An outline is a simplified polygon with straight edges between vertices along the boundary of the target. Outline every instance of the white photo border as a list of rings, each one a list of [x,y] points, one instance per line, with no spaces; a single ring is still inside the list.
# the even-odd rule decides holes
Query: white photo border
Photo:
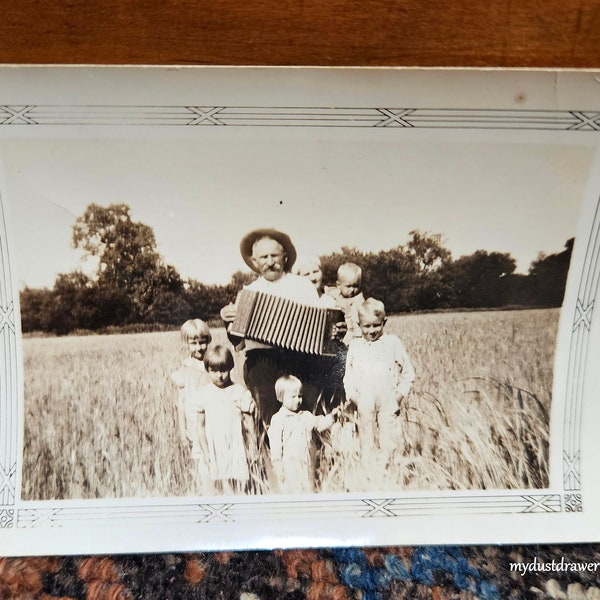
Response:
[[[17,486],[20,452],[17,434],[23,426],[19,410],[18,351],[18,293],[13,284],[3,200],[0,192],[0,356],[2,375],[0,379],[0,527],[9,529],[71,526],[80,523],[112,524],[153,522],[157,520],[182,523],[256,522],[266,518],[288,520],[307,516],[316,519],[351,518],[409,517],[413,515],[575,513],[584,511],[583,486],[581,471],[581,429],[583,414],[583,390],[580,376],[586,367],[589,338],[600,281],[600,197],[597,202],[578,287],[576,305],[570,318],[572,323],[564,405],[562,490],[500,491],[489,494],[463,492],[441,497],[425,494],[408,497],[369,495],[330,498],[324,495],[298,500],[280,497],[241,498],[230,501],[200,502],[196,499],[170,499],[164,503],[140,500],[135,503],[115,501],[108,507],[96,501],[79,501],[77,506],[60,501],[22,502]],[[0,129],[11,128],[112,126],[127,127],[148,126],[166,128],[196,127],[391,128],[479,130],[558,131],[582,135],[600,131],[600,112],[581,110],[500,110],[364,107],[321,108],[317,107],[222,106],[13,105],[0,107]]]

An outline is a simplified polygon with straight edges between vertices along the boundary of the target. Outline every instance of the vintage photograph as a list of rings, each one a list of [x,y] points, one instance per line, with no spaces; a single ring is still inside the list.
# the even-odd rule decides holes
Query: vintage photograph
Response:
[[[595,150],[588,145],[535,136],[440,133],[417,137],[397,132],[317,129],[309,130],[204,130],[196,136],[122,136],[3,139],[0,144],[4,175],[3,206],[9,223],[19,297],[22,338],[24,423],[21,499],[33,500],[372,493],[376,492],[545,489],[550,485],[550,421],[557,331],[581,205]]]

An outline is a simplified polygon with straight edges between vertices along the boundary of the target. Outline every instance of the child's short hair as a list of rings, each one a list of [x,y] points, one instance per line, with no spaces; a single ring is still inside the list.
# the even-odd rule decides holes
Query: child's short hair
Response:
[[[207,338],[208,342],[212,341],[212,336],[209,327],[203,320],[197,318],[187,320],[181,327],[181,338],[184,343],[188,343],[189,340],[195,338]]]
[[[302,388],[302,383],[300,379],[293,375],[285,375],[278,378],[275,383],[275,389],[276,397],[279,402],[283,402],[283,397],[286,391],[295,387]]]
[[[374,298],[370,297],[358,306],[358,312],[359,316],[367,314],[383,319],[386,317],[385,306],[383,302]]]
[[[338,281],[345,278],[358,279],[360,280],[362,277],[362,271],[361,267],[354,263],[348,262],[341,264],[337,271],[337,277]]]
[[[220,345],[209,346],[206,352],[203,360],[205,368],[218,371],[229,371],[233,369],[234,365],[234,361],[232,353],[227,347]]]
[[[315,266],[321,269],[321,259],[316,255],[308,254],[299,256],[292,268],[292,273],[296,275],[300,275],[301,271],[305,270],[308,266],[309,267]]]

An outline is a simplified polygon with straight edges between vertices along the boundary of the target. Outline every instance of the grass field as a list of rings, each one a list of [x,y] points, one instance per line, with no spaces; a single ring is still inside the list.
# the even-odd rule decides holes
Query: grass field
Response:
[[[559,314],[557,309],[523,311],[444,313],[390,317],[385,330],[401,337],[416,367],[417,377],[412,393],[402,406],[398,422],[398,442],[390,465],[366,464],[359,458],[355,427],[351,417],[326,434],[321,445],[318,478],[323,492],[353,491],[491,489],[546,487],[548,483],[548,442],[554,348]],[[144,334],[51,338],[28,338],[23,341],[25,377],[25,422],[22,498],[28,500],[49,499],[203,495],[214,493],[212,485],[194,465],[179,439],[175,406],[175,390],[168,377],[183,357],[178,333],[150,333]],[[224,341],[224,330],[213,330],[214,341]],[[259,489],[269,491],[270,481],[262,481]]]

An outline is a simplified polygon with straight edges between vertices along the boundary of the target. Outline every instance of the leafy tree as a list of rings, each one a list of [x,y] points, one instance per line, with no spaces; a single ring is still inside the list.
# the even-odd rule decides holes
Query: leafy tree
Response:
[[[181,294],[170,291],[161,294],[155,299],[150,308],[150,313],[152,322],[157,323],[175,325],[179,325],[188,319],[194,316],[193,312],[189,304]]]
[[[562,252],[548,255],[540,254],[536,260],[531,263],[528,277],[533,303],[537,305],[558,307],[562,304],[566,285],[567,277],[575,238],[571,238],[565,242],[565,248]]]
[[[406,245],[399,245],[389,250],[372,253],[364,253],[354,248],[342,247],[341,251],[321,257],[325,283],[331,284],[335,283],[337,267],[344,262],[354,262],[363,268],[363,289],[364,293],[381,299],[389,312],[397,312],[451,305],[453,294],[448,278],[444,274],[444,269],[451,261],[451,252],[444,247],[442,236],[438,234],[413,230]]]
[[[126,204],[115,204],[105,207],[95,204],[90,204],[82,216],[78,217],[73,227],[72,239],[74,247],[81,249],[86,256],[97,257],[99,261],[97,279],[114,286],[128,288],[139,278],[140,272],[144,267],[153,266],[159,259],[155,249],[156,243],[152,228],[142,223],[136,223],[131,220],[130,209]]]
[[[509,290],[507,300],[508,305],[528,307],[526,306],[534,306],[536,303],[532,296],[531,279],[528,275],[513,273],[509,278],[508,284]]]
[[[20,307],[22,331],[25,333],[37,331],[49,331],[53,301],[53,291],[46,288],[33,288],[25,287],[20,293]]]
[[[153,322],[159,315],[164,316],[165,304],[163,296],[181,293],[184,284],[174,267],[166,265],[156,250],[156,241],[152,228],[142,223],[132,221],[129,207],[125,204],[115,204],[105,207],[94,204],[90,204],[82,216],[77,219],[73,228],[73,245],[83,251],[85,258],[93,257],[99,262],[95,278],[95,288],[109,295],[111,291],[126,294],[129,300],[129,313],[124,317],[124,322]]]
[[[51,297],[51,305],[49,309],[48,329],[60,335],[65,334],[79,327],[87,327],[91,318],[89,303],[85,300],[86,286],[88,279],[81,271],[64,274],[59,274],[56,278]]]
[[[509,280],[516,268],[516,261],[508,253],[490,252],[479,250],[471,255],[461,257],[452,264],[451,269],[453,271],[457,305],[463,307],[496,307],[506,305],[510,288]]]
[[[371,253],[366,256],[363,273],[363,287],[365,294],[383,300],[388,313],[408,311],[415,309],[415,296],[417,275],[414,260],[401,245],[389,250],[376,253]]]
[[[224,305],[234,300],[238,291],[257,277],[250,271],[235,271],[228,285],[208,285],[196,280],[183,281],[174,266],[166,264],[158,252],[152,227],[132,220],[127,204],[114,204],[106,207],[91,203],[73,225],[73,246],[83,252],[84,259],[97,262],[93,277],[79,271],[58,275],[52,290],[25,288],[20,297],[22,327],[24,332],[43,330],[64,334],[79,328],[95,330],[105,326],[144,323],[179,324],[189,318],[215,319]],[[375,253],[344,246],[338,251],[321,257],[325,285],[335,285],[337,268],[344,262],[356,262],[363,270],[362,288],[365,295],[382,299],[389,313],[423,309],[466,307],[497,307],[509,304],[559,306],[562,302],[574,239],[567,240],[563,252],[547,255],[541,254],[531,265],[527,276],[514,274],[516,263],[510,254],[480,250],[454,261],[440,234],[412,230],[406,244]]]
[[[413,309],[425,309],[446,308],[452,306],[455,301],[454,284],[448,276],[446,267],[452,262],[451,252],[444,246],[441,234],[413,230],[409,233],[410,237],[404,249],[405,253],[413,260],[414,277],[411,283],[412,287],[411,305]]]
[[[221,308],[235,299],[236,294],[238,290],[234,289],[231,285],[206,285],[200,282],[193,280],[187,282],[185,293],[185,299],[190,307],[191,312],[191,316],[201,318],[205,320],[214,319],[218,318]]]
[[[111,325],[121,325],[129,314],[130,304],[128,296],[122,290],[107,288],[98,288],[94,282],[87,276],[79,271],[59,275],[55,282],[52,292],[52,304],[49,320],[49,330],[61,335],[66,334],[76,329],[88,329],[92,330]]]
[[[428,274],[436,271],[442,268],[451,261],[451,252],[443,246],[443,239],[441,234],[411,230],[409,240],[405,248],[405,252],[414,260],[418,272],[422,274]]]

